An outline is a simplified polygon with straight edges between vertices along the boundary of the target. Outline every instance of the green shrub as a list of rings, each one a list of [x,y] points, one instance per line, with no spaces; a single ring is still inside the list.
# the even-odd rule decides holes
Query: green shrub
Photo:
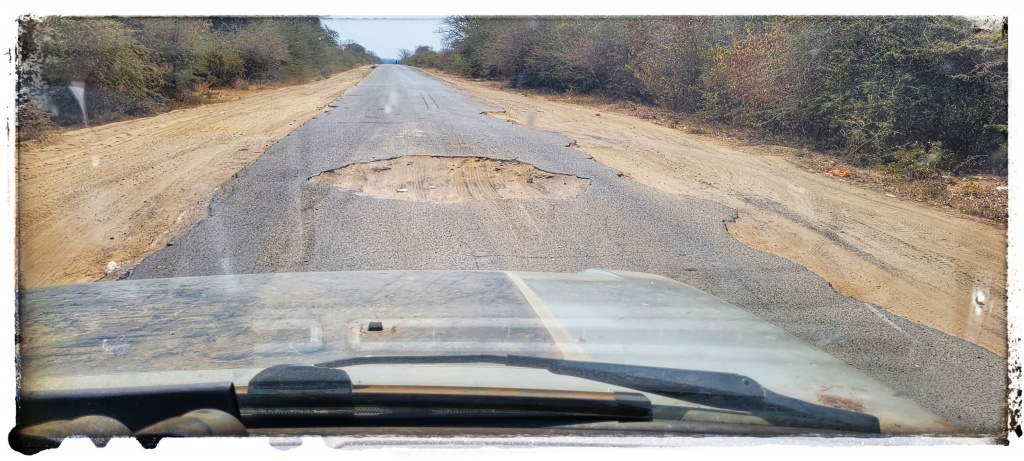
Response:
[[[75,81],[84,82],[86,87],[87,113],[91,119],[102,120],[116,113],[143,114],[152,111],[161,99],[157,93],[161,85],[160,71],[153,59],[152,52],[138,43],[132,36],[132,31],[116,20],[104,18],[83,18],[49,17],[40,21],[33,39],[38,45],[37,54],[29,59],[39,65],[42,83],[52,87],[65,87]]]
[[[215,46],[210,46],[199,55],[198,69],[212,87],[232,86],[237,80],[243,78],[245,69],[243,60],[232,42],[225,40],[218,40]]]
[[[19,18],[18,65],[20,139],[32,138],[52,124],[68,126],[83,123],[80,107],[67,88],[73,82],[84,83],[87,116],[90,122],[101,122],[152,113],[172,105],[201,103],[201,90],[216,87],[247,85],[246,79],[263,82],[329,77],[332,73],[378,59],[356,43],[338,44],[338,33],[324,27],[317,17],[205,18],[179,17],[114,18],[53,16],[41,18]],[[37,101],[45,101],[46,111],[36,106]]]
[[[937,176],[939,171],[938,166],[942,163],[947,152],[943,150],[941,142],[935,141],[927,143],[915,143],[911,146],[901,147],[893,152],[886,166],[908,179],[923,179]]]
[[[505,80],[514,85],[561,93],[570,90],[576,93],[598,92],[628,100],[646,100],[675,111],[697,115],[706,120],[728,123],[770,139],[811,146],[870,165],[889,164],[892,151],[909,152],[938,140],[942,154],[934,167],[957,172],[976,170],[1005,171],[1008,103],[1007,27],[992,29],[966,17],[931,16],[819,17],[671,17],[646,18],[552,17],[458,17],[446,18],[442,30],[447,53],[457,56],[435,63],[427,53],[411,56],[407,63],[453,69],[470,76]]]

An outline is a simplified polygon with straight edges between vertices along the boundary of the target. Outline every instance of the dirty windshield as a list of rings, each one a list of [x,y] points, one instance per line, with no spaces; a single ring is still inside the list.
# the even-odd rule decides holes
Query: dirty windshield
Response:
[[[378,19],[333,16],[85,17],[25,15],[18,20],[16,119],[18,362],[21,392],[57,392],[231,381],[240,396],[242,423],[254,431],[246,401],[263,385],[256,373],[277,364],[310,365],[357,359],[364,365],[347,367],[354,396],[413,386],[450,389],[514,388],[518,392],[634,392],[660,406],[708,389],[669,392],[645,382],[567,380],[545,371],[449,360],[454,356],[516,357],[650,367],[730,374],[747,386],[764,386],[764,406],[781,413],[794,398],[818,412],[877,417],[881,433],[1007,436],[1008,20],[989,16],[450,16]],[[740,412],[762,418],[749,427],[791,424],[731,402],[709,422],[732,425]],[[716,394],[700,410],[654,411],[652,421],[692,422],[727,398]],[[382,365],[382,356],[410,359]]]

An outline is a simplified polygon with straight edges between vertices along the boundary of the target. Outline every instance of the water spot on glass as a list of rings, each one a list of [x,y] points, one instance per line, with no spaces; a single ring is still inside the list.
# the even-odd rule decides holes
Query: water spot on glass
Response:
[[[122,337],[117,338],[104,338],[100,344],[105,355],[116,356],[124,355],[128,351],[129,343]]]

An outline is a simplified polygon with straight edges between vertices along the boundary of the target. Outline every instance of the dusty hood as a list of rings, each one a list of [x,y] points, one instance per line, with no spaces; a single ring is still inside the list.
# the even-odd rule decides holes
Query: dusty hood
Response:
[[[205,372],[212,370],[252,370],[283,363],[306,364],[364,355],[513,354],[738,373],[752,378],[777,393],[811,402],[872,413],[881,421],[883,432],[946,433],[951,427],[927,410],[867,376],[756,317],[713,296],[667,278],[642,273],[590,270],[573,274],[484,271],[400,271],[263,274],[124,281],[28,289],[19,294],[19,349],[23,389],[44,389],[70,377],[86,383],[90,376],[167,372]],[[509,377],[493,371],[474,375],[474,385],[483,385],[493,375],[496,385],[509,385]],[[459,373],[440,366],[432,379],[459,380]],[[381,331],[371,331],[371,323],[379,322]]]

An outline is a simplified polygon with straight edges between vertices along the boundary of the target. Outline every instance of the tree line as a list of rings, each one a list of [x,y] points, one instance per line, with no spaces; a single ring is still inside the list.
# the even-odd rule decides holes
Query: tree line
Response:
[[[40,18],[24,17],[20,18],[17,52],[17,78],[18,137],[22,140],[37,137],[51,127],[96,123],[149,114],[165,109],[200,103],[205,90],[253,83],[294,82],[327,77],[336,72],[364,64],[381,62],[379,58],[357,43],[339,41],[339,33],[323,26],[318,17],[69,17],[53,16]],[[85,108],[81,107],[75,95],[75,88],[84,88]]]
[[[818,17],[454,17],[444,18],[442,29],[443,50],[422,46],[403,57],[402,64],[436,68],[472,77],[505,80],[513,87],[580,94],[589,93],[657,105],[707,122],[743,128],[767,140],[817,148],[864,166],[884,165],[908,174],[934,174],[938,171],[1005,173],[1007,165],[1007,21],[940,16]]]

